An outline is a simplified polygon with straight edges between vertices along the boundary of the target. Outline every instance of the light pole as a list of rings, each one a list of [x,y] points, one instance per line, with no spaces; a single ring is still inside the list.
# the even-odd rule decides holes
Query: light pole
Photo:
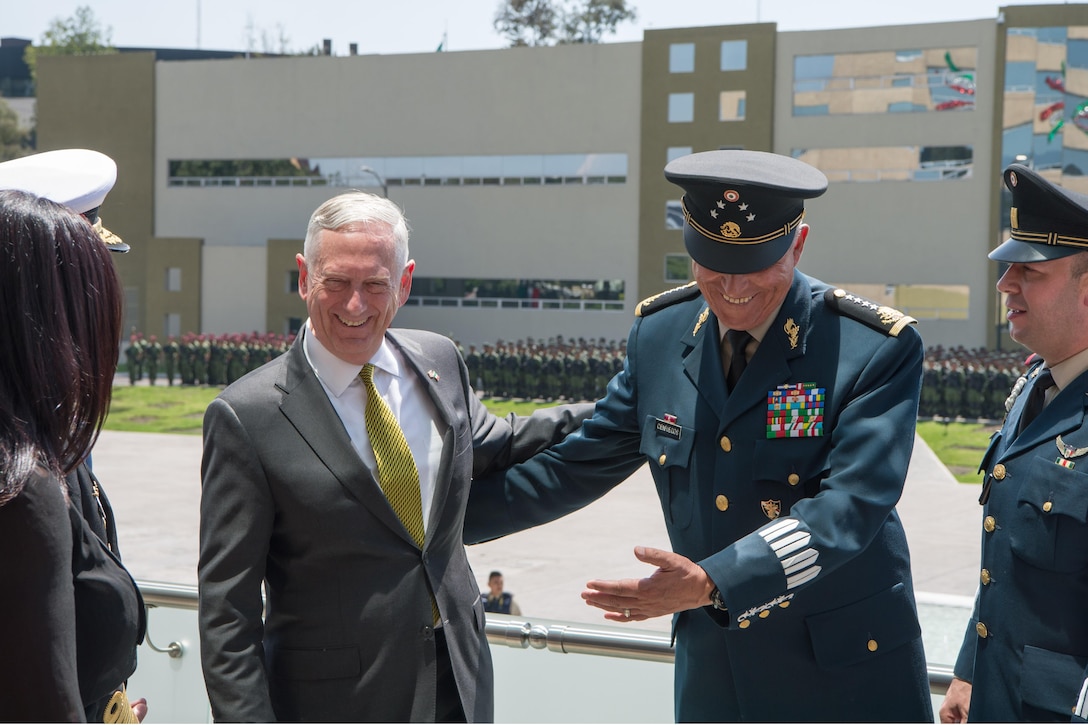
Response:
[[[378,182],[382,189],[382,195],[388,199],[388,188],[385,179],[376,170],[369,166],[363,165],[359,170],[364,173],[373,176]]]

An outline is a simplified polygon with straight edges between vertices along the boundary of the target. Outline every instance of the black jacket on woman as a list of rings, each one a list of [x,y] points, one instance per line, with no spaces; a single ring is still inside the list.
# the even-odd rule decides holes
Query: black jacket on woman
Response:
[[[136,669],[136,649],[145,628],[143,602],[133,579],[86,520],[79,500],[72,499],[67,484],[42,470],[32,477],[20,494],[0,508],[0,580],[5,584],[0,599],[0,637],[5,653],[0,659],[0,711],[4,720],[53,721],[103,721],[103,712],[111,696]]]

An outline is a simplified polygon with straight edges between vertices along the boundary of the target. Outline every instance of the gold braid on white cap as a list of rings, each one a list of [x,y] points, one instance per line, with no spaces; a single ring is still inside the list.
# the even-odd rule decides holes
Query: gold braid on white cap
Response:
[[[100,218],[93,223],[93,228],[103,242],[108,246],[114,246],[124,244],[123,240],[120,237],[104,227]]]

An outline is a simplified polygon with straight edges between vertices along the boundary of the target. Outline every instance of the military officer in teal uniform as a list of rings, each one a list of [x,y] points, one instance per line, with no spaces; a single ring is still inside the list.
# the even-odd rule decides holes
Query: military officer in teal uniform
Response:
[[[809,277],[796,270],[810,230],[804,219],[804,200],[825,192],[826,176],[799,160],[762,152],[723,150],[692,154],[669,162],[664,175],[683,188],[684,238],[696,282],[641,302],[629,335],[626,363],[579,432],[503,476],[474,483],[465,529],[470,541],[489,539],[556,519],[596,499],[648,463],[659,493],[673,552],[637,547],[634,555],[657,570],[643,580],[591,581],[581,596],[616,623],[674,614],[676,718],[681,721],[934,721],[904,532],[896,511],[912,451],[924,349],[910,318]]]
[[[942,721],[1067,721],[1085,718],[1088,659],[1088,316],[1088,196],[1057,186],[1027,166],[1012,164],[1004,172],[1004,181],[1011,194],[1011,237],[988,256],[1008,265],[996,288],[1005,295],[1010,336],[1033,352],[1032,363],[1006,402],[1008,413],[983,458],[980,583],[973,612],[954,671],[955,677],[940,711]]]

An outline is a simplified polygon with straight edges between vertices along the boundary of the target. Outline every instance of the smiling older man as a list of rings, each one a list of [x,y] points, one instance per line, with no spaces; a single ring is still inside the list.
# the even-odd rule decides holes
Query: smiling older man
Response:
[[[493,716],[493,672],[484,630],[484,609],[462,542],[462,522],[471,479],[531,456],[575,427],[591,406],[547,408],[527,418],[499,419],[487,412],[469,385],[467,369],[451,339],[425,331],[389,328],[408,296],[415,264],[408,256],[408,226],[399,208],[387,199],[351,191],[325,202],[311,217],[302,254],[297,257],[300,293],[310,316],[290,351],[227,387],[205,412],[199,560],[201,657],[213,715],[217,721],[490,721]]]
[[[582,596],[615,623],[674,614],[676,717],[682,721],[932,721],[932,710],[904,532],[894,508],[902,491],[913,444],[923,356],[921,340],[905,316],[805,276],[796,269],[809,235],[803,200],[822,195],[828,182],[821,172],[793,158],[751,151],[710,151],[676,159],[665,168],[666,177],[683,188],[684,236],[696,283],[642,302],[628,340],[626,364],[579,433],[495,480],[476,481],[470,498],[465,537],[482,540],[554,519],[592,501],[647,462],[655,479],[674,552],[637,547],[634,555],[657,570],[645,580],[591,581]]]

